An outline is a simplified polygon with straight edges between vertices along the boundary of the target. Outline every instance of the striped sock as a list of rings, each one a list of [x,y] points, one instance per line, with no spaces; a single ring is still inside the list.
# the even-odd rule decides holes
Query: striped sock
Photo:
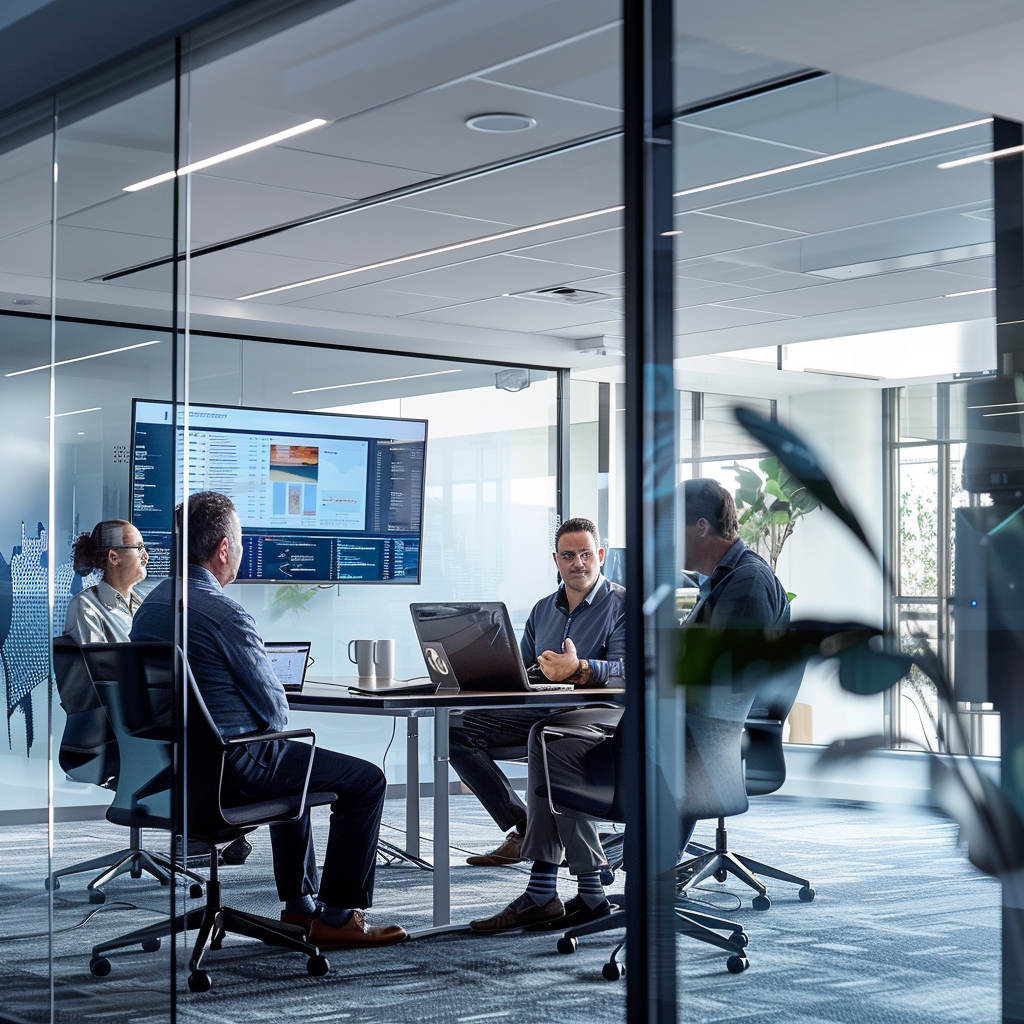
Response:
[[[532,868],[530,879],[526,892],[537,906],[544,906],[557,895],[557,864],[540,861],[535,861]]]
[[[605,892],[600,880],[600,870],[582,872],[577,875],[579,896],[590,909],[596,908],[606,899]]]

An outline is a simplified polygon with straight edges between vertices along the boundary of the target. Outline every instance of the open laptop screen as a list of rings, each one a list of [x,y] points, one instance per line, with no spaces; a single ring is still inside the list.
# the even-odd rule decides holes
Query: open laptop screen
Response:
[[[267,655],[274,673],[288,692],[301,692],[305,676],[311,643],[307,642],[286,643],[282,642],[266,642],[265,647]]]

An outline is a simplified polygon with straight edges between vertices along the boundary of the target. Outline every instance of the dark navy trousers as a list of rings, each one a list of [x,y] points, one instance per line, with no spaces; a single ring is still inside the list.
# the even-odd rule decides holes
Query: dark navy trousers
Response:
[[[377,766],[365,760],[326,749],[316,748],[307,792],[334,792],[338,798],[331,804],[330,825],[322,878],[319,879],[308,809],[296,822],[277,822],[270,825],[275,878],[279,898],[283,901],[311,894],[327,906],[340,909],[367,908],[372,904],[376,861],[376,847],[386,788],[385,776]],[[309,745],[293,741],[273,740],[233,748],[229,755],[225,792],[235,791],[244,799],[265,800],[301,791],[309,755]]]

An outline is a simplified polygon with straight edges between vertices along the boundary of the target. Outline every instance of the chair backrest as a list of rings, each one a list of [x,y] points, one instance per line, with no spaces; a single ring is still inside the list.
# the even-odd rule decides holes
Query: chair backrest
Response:
[[[60,702],[67,716],[59,748],[58,761],[65,774],[75,781],[110,788],[116,784],[119,768],[119,754],[116,740],[81,647],[70,637],[62,636],[55,639],[53,645],[53,665]]]
[[[796,700],[802,682],[804,667],[803,663],[774,674],[758,687],[750,714],[746,723],[744,739],[745,784],[748,795],[766,795],[779,789],[786,779],[786,768],[783,744],[783,726]]]
[[[89,644],[82,651],[116,737],[121,761],[120,776],[114,799],[106,815],[109,821],[126,826],[156,828],[178,832],[173,795],[176,755],[173,709],[177,689],[172,645],[152,643]]]
[[[686,709],[685,780],[679,810],[681,818],[705,819],[742,813],[749,806],[743,776],[741,748],[745,721],[753,700],[753,692],[722,685],[686,686],[684,696]],[[584,759],[585,778],[571,789],[551,788],[556,807],[604,820],[624,821],[626,814],[625,787],[618,784],[634,768],[627,760],[624,728],[620,724],[608,738],[592,747]]]

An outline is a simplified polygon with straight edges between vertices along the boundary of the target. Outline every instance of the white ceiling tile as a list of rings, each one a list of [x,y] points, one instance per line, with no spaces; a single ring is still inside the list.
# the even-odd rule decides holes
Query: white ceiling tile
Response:
[[[674,318],[674,333],[678,335],[720,330],[740,326],[767,323],[786,318],[775,313],[753,310],[737,309],[732,306],[710,305],[694,306],[677,312]]]
[[[673,228],[684,233],[674,237],[674,259],[683,260],[741,249],[795,236],[795,232],[782,228],[730,219],[723,216],[711,216],[699,213],[676,215],[673,219]]]
[[[276,286],[291,280],[299,280],[343,270],[346,266],[328,262],[255,252],[239,248],[232,248],[200,256],[192,261],[192,286],[195,293],[214,297],[231,298]],[[119,283],[130,284],[139,274],[119,279]],[[294,294],[282,293],[282,301],[296,298]]]
[[[399,202],[406,206],[499,221],[517,225],[534,224],[622,204],[621,177],[621,140],[614,138],[458,182]]]
[[[298,227],[265,239],[258,239],[243,246],[249,250],[323,260],[359,266],[484,236],[501,230],[504,226],[477,220],[405,208],[389,204],[359,210],[331,220]]]
[[[0,239],[0,272],[30,276],[45,280],[50,279],[52,231],[48,223],[32,229]],[[48,294],[50,289],[48,284],[46,290]]]
[[[289,141],[292,148],[367,161],[438,174],[450,173],[508,158],[618,126],[619,114],[542,95],[528,94],[489,82],[470,80],[406,97],[380,108],[335,123]],[[537,126],[527,131],[515,133],[486,133],[468,129],[465,121],[474,115],[496,111],[521,114],[534,118]]]
[[[621,109],[621,75],[622,45],[620,24],[614,23],[607,27],[566,44],[526,58],[487,74],[486,79]]]
[[[203,174],[207,177],[215,177],[317,193],[337,197],[339,207],[347,199],[360,199],[409,185],[426,177],[423,173],[356,160],[293,149],[286,144],[265,148],[213,167]]]
[[[0,238],[50,221],[52,214],[52,139],[43,137],[0,155]]]
[[[411,319],[529,332],[541,332],[566,326],[600,322],[609,318],[607,312],[583,306],[567,306],[552,302],[510,297],[500,297],[413,315]]]
[[[941,296],[953,289],[949,276],[929,269],[832,282],[812,288],[753,295],[733,301],[731,305],[798,316],[811,316],[821,314]]]
[[[57,235],[57,275],[58,279],[84,280],[105,275],[124,268],[169,256],[168,244],[165,239],[127,233],[59,225]]]
[[[388,317],[398,317],[454,304],[452,299],[412,294],[389,290],[371,285],[321,295],[291,303],[295,306]]]
[[[715,213],[810,233],[822,232],[980,202],[991,194],[991,172],[983,163],[949,171],[940,171],[934,162],[895,166],[716,207]]]
[[[586,268],[502,254],[468,261],[454,265],[391,279],[390,287],[396,290],[431,296],[442,296],[467,301],[499,296],[504,294],[564,284],[586,272]]]
[[[621,227],[609,230],[584,234],[576,237],[525,247],[515,250],[519,255],[556,262],[563,262],[615,272],[621,271],[623,260],[623,236]]]

